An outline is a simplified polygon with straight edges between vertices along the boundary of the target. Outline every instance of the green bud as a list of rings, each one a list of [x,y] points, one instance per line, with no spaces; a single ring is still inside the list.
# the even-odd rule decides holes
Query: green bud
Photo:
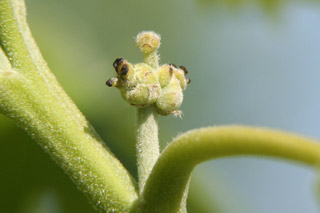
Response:
[[[145,59],[145,63],[131,64],[122,58],[118,58],[114,61],[113,66],[118,76],[110,79],[105,83],[110,87],[117,87],[120,91],[123,98],[130,104],[139,107],[146,107],[153,104],[155,105],[159,114],[163,115],[167,115],[171,114],[176,115],[181,115],[181,111],[178,110],[182,103],[183,99],[183,90],[185,90],[187,85],[191,80],[185,77],[188,72],[184,66],[177,67],[173,64],[165,64],[159,67],[157,51],[160,45],[160,36],[153,32],[143,32],[137,35],[137,45],[144,54]]]
[[[187,79],[185,78],[185,74],[183,70],[175,68],[173,72],[173,73],[176,77],[179,80],[180,84],[182,90],[185,90],[187,83]]]
[[[125,98],[130,104],[141,107],[144,107],[152,104],[155,103],[159,96],[160,96],[161,90],[160,84],[158,83],[158,79],[156,74],[149,65],[142,63],[133,66],[134,74],[134,76],[130,83],[132,82],[132,87],[128,88],[125,89],[127,90],[122,90]]]
[[[142,32],[137,35],[136,42],[139,49],[144,53],[149,53],[154,51],[159,48],[160,44],[160,36],[154,32],[150,31],[145,31],[143,32]]]
[[[159,82],[162,88],[163,87],[164,87],[168,85],[172,77],[173,73],[173,69],[175,68],[169,65],[165,64],[166,65],[162,65],[158,70]]]
[[[141,84],[137,84],[137,85],[129,90],[123,89],[122,88],[121,93],[124,99],[132,105],[142,107],[148,106],[150,104],[149,101],[149,94],[150,94],[148,86]]]
[[[152,68],[148,65],[144,63],[141,63],[134,65],[134,67],[136,75],[137,80],[139,83],[148,84],[159,84],[157,75]]]
[[[162,91],[161,95],[157,101],[156,104],[159,114],[165,115],[172,114],[182,114],[177,110],[180,106],[182,104],[183,98],[182,88],[181,88],[179,80],[174,76],[172,76],[171,80],[167,86],[163,88],[162,87]]]

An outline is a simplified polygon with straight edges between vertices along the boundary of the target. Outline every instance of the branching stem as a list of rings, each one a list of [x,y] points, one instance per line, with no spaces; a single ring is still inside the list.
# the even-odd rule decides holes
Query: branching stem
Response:
[[[129,212],[137,198],[137,193],[135,183],[129,173],[105,145],[92,127],[61,87],[47,66],[32,36],[26,21],[26,14],[24,0],[0,0],[0,112],[13,120],[30,134],[39,144],[64,170],[71,178],[81,191],[82,190],[96,209],[101,212]]]

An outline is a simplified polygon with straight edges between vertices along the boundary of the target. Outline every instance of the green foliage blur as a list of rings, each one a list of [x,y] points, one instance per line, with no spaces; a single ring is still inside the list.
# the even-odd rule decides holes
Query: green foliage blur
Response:
[[[63,87],[125,167],[136,177],[137,173],[136,168],[134,138],[135,109],[124,102],[116,88],[107,88],[104,81],[116,75],[111,65],[115,58],[123,57],[133,63],[139,63],[143,59],[135,44],[135,35],[143,30],[152,30],[162,35],[161,62],[187,66],[191,82],[185,93],[185,100],[182,106],[183,119],[168,117],[160,117],[160,137],[162,149],[176,134],[195,128],[212,125],[240,123],[286,129],[320,138],[316,126],[320,125],[319,108],[319,71],[320,30],[313,28],[320,19],[318,1],[251,0],[187,0],[167,1],[55,0],[26,0],[28,19],[33,35],[50,67]],[[64,173],[30,137],[10,121],[2,116],[0,120],[0,159],[1,163],[0,188],[0,212],[17,213],[65,213],[70,212],[85,213],[94,212],[87,200]],[[212,166],[202,167],[196,171],[193,179],[188,207],[191,212],[273,212],[277,209],[281,212],[299,212],[300,208],[312,212],[316,211],[316,203],[309,201],[300,201],[291,208],[277,207],[278,203],[260,204],[250,199],[252,195],[238,186],[244,184],[246,188],[250,188],[250,181],[240,181],[248,177],[240,172],[259,177],[253,170],[266,166],[275,167],[274,173],[284,170],[282,183],[286,183],[287,175],[300,177],[287,187],[296,186],[310,191],[303,193],[313,196],[309,185],[299,185],[300,182],[309,183],[312,175],[307,169],[298,167],[283,167],[274,161],[263,162],[235,159],[231,161],[221,161]],[[240,171],[234,180],[224,177],[235,175],[227,170]],[[260,183],[252,185],[252,189],[264,183],[263,177]],[[293,197],[288,202],[295,202],[300,197]],[[286,191],[280,198],[289,195],[291,191]],[[266,201],[268,197],[261,195]]]

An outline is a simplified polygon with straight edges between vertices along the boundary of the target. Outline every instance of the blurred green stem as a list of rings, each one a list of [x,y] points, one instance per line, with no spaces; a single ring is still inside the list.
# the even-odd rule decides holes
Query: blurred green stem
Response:
[[[193,168],[200,163],[211,159],[230,156],[253,155],[268,156],[286,159],[306,164],[311,166],[320,164],[320,144],[314,140],[278,131],[270,130],[262,128],[255,128],[240,126],[212,127],[195,130],[182,134],[171,142],[165,149],[160,156],[151,173],[145,185],[144,190],[140,197],[139,208],[140,212],[178,212],[186,190]]]
[[[61,87],[49,69],[31,35],[26,19],[26,13],[24,0],[0,0],[0,42],[1,46],[0,55],[0,112],[13,120],[30,134],[40,145],[64,170],[86,195],[94,206],[101,212],[111,211],[128,212],[132,207],[137,197],[136,186],[129,173],[105,145],[85,118]]]

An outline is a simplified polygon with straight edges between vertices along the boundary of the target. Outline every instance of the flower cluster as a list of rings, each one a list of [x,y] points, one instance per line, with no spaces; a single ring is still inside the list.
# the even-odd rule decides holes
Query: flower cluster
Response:
[[[183,99],[183,90],[185,90],[188,83],[190,83],[190,79],[185,77],[188,72],[184,66],[177,67],[175,64],[165,64],[159,67],[156,60],[156,65],[144,63],[132,64],[122,58],[118,58],[114,61],[113,66],[118,76],[110,79],[105,83],[110,87],[117,87],[120,91],[123,98],[130,104],[139,107],[146,107],[154,104],[159,114],[163,115],[167,115],[171,114],[175,115],[179,115],[182,113],[178,109],[182,103]],[[148,61],[148,56],[154,52],[154,58],[158,58],[155,51],[156,51],[160,44],[160,37],[156,34],[152,32],[144,32],[138,35],[137,42],[138,46],[145,55],[145,61]]]

